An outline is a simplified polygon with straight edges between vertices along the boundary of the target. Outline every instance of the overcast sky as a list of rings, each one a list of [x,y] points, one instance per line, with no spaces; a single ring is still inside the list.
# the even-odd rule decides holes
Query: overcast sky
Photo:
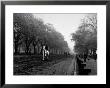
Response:
[[[67,41],[68,45],[71,50],[73,50],[74,42],[71,41],[71,33],[72,33],[76,30],[77,30],[78,27],[81,22],[81,19],[85,17],[85,16],[89,14],[35,14],[33,15],[37,18],[41,18],[44,22],[44,23],[48,23],[53,24],[54,28],[63,35],[64,35],[65,41]]]

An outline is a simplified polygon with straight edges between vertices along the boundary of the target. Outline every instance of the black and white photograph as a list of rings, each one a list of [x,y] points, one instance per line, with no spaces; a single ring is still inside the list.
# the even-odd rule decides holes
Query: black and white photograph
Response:
[[[4,49],[5,55],[5,76],[6,84],[89,84],[106,83],[106,5],[67,5],[61,5],[61,3],[58,3],[58,5],[53,5],[51,2],[49,5],[46,3],[38,3],[35,5],[7,5],[5,8],[5,43],[5,51]]]
[[[69,87],[68,83],[69,84],[77,84],[73,87],[87,87],[79,84],[106,84],[107,82],[107,67],[109,50],[108,45],[110,45],[108,39],[109,35],[109,31],[110,25],[109,26],[110,15],[109,11],[110,7],[110,2],[108,1],[66,1],[68,0],[60,1],[52,0],[36,1],[28,1],[2,1],[1,4],[1,43],[1,87],[14,88],[29,87],[27,88],[34,87],[32,88],[41,87],[51,87],[56,86],[60,84]],[[94,87],[92,86],[90,85],[90,87]]]
[[[97,24],[97,13],[13,13],[13,75],[71,75],[75,76],[84,75],[97,75]]]

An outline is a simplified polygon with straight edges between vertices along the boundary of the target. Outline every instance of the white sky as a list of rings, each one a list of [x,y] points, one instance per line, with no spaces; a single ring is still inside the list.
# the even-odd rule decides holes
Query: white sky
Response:
[[[74,42],[71,41],[71,33],[73,33],[76,29],[77,31],[77,27],[78,27],[80,23],[82,18],[83,18],[88,14],[75,14],[77,13],[73,14],[40,14],[36,13],[38,14],[34,14],[35,17],[43,19],[43,20],[45,24],[48,23],[53,24],[54,28],[63,35],[64,35],[65,41],[67,41],[69,48],[73,51]]]

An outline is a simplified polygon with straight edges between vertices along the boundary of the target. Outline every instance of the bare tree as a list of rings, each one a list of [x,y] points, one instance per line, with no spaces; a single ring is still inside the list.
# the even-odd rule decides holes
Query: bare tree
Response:
[[[88,53],[89,50],[97,50],[97,22],[96,15],[91,15],[93,16],[86,16],[83,20],[82,18],[82,23],[81,24],[76,32],[77,33],[72,33],[72,40],[75,41],[75,51],[78,53],[84,53],[82,52],[87,53]]]

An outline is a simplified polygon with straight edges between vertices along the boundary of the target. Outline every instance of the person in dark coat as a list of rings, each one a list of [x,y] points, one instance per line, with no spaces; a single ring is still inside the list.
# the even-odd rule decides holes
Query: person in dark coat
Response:
[[[78,74],[82,74],[82,70],[84,69],[83,63],[82,65],[83,61],[81,59],[77,53],[76,58],[78,66]]]

